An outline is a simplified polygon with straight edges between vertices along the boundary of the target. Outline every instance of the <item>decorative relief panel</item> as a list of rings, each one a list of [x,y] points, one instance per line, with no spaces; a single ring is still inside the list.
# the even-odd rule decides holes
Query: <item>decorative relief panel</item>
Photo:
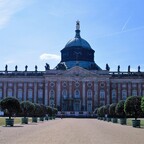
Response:
[[[67,85],[67,82],[63,82],[62,85],[64,87],[68,86]]]
[[[88,82],[87,85],[88,87],[92,87],[92,82]]]
[[[75,87],[79,87],[80,85],[80,84],[77,80],[75,83]]]
[[[54,82],[50,82],[50,87],[54,87],[55,85],[55,83]]]
[[[103,82],[101,82],[100,85],[101,88],[104,88],[105,87],[105,83]]]

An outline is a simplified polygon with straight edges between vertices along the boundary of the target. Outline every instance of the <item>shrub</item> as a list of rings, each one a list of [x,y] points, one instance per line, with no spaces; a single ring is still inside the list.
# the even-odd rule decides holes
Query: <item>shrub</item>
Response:
[[[42,117],[44,117],[46,114],[47,110],[45,105],[41,104],[40,107],[41,107],[40,112],[41,110],[40,115]]]
[[[49,116],[52,116],[52,108],[49,106],[46,107],[47,113]]]
[[[144,95],[141,99],[141,109],[144,113]]]
[[[98,116],[103,117],[104,117],[104,106],[102,106],[98,108]]]
[[[118,116],[122,118],[126,117],[126,115],[124,109],[124,104],[125,102],[126,101],[122,100],[118,102],[116,106],[115,111]]]
[[[11,118],[14,114],[16,114],[21,111],[20,103],[19,100],[13,97],[6,97],[8,98],[4,98],[0,103],[0,106],[3,111],[7,111],[6,112],[8,115],[10,120]]]
[[[110,105],[109,109],[109,113],[111,117],[115,118],[116,116],[115,107],[116,109],[116,103],[114,103]]]
[[[35,103],[34,106],[35,106],[34,109],[32,116],[33,114],[33,117],[39,117],[41,114],[41,106],[40,105]]]
[[[35,107],[33,103],[29,101],[23,101],[20,103],[21,107],[22,113],[24,116],[25,117],[26,117],[31,114],[34,110]]]
[[[109,113],[109,109],[110,105],[105,105],[104,108],[104,114],[107,115],[108,118],[110,115]]]
[[[53,108],[53,115],[56,115],[58,112],[57,108]]]
[[[141,97],[137,96],[131,96],[127,98],[124,104],[124,110],[126,114],[127,115],[135,118],[136,119],[142,115],[141,104]]]

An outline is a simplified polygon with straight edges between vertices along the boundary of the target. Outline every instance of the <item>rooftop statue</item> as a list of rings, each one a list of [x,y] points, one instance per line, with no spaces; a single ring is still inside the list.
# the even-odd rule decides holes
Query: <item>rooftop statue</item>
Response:
[[[46,72],[48,70],[50,70],[50,68],[49,64],[46,63],[45,68]]]
[[[109,71],[110,71],[110,68],[108,64],[106,64],[106,70]]]
[[[5,66],[5,70],[7,73],[8,69],[8,65]]]
[[[16,64],[15,69],[16,72],[18,67],[18,66]]]
[[[128,72],[130,72],[130,64],[128,67]]]
[[[26,73],[27,71],[28,66],[26,64],[25,69]]]
[[[38,68],[36,64],[35,66],[35,71],[36,73]]]
[[[138,72],[140,72],[140,66],[138,66]]]
[[[120,65],[118,65],[118,72],[120,72]]]

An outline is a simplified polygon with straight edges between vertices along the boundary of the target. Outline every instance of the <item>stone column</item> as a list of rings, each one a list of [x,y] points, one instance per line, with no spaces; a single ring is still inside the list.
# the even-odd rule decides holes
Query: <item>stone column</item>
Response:
[[[16,83],[14,83],[14,97],[17,97],[17,92]]]
[[[110,82],[108,80],[106,83],[107,85],[107,89],[106,87],[107,93],[107,103],[105,104],[110,104]]]
[[[98,105],[98,81],[94,81],[94,107],[97,107]]]
[[[142,96],[141,83],[138,83],[138,96]]]
[[[131,96],[131,83],[128,83],[128,96]]]
[[[72,82],[70,80],[69,85],[69,94],[70,104],[69,102],[70,109],[72,112],[73,108],[72,95]]]
[[[38,92],[37,87],[37,83],[35,81],[34,86],[34,98],[33,99],[35,104],[37,101],[37,90]]]
[[[86,100],[85,89],[85,81],[83,81],[82,84],[82,97],[83,101],[82,106],[83,104],[83,109],[85,112],[86,108],[85,104]]]
[[[8,97],[7,96],[7,82],[4,82],[4,98]]]
[[[120,101],[121,93],[121,85],[122,84],[118,83],[118,101]]]
[[[45,95],[44,93],[45,98],[44,102],[47,107],[48,103],[48,84],[49,83],[45,82]]]
[[[60,98],[61,100],[60,95],[60,89],[61,91],[60,86],[60,81],[57,81],[57,100],[56,105],[60,106]]]
[[[27,91],[27,83],[25,81],[24,86],[24,101],[26,101]]]

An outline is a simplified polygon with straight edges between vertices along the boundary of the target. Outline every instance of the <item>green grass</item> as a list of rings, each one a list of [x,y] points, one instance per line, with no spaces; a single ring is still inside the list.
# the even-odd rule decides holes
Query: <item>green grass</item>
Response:
[[[127,119],[127,125],[131,126],[132,124],[132,120],[134,120],[134,118],[131,118]],[[142,118],[137,120],[141,120],[141,121],[140,124],[141,122],[141,127],[144,127],[144,119]]]
[[[15,117],[14,120],[14,124],[21,124],[21,118],[17,117]],[[5,118],[7,117],[0,117],[0,126],[4,126],[5,124]],[[29,122],[32,122],[32,120],[33,119],[29,118]]]

